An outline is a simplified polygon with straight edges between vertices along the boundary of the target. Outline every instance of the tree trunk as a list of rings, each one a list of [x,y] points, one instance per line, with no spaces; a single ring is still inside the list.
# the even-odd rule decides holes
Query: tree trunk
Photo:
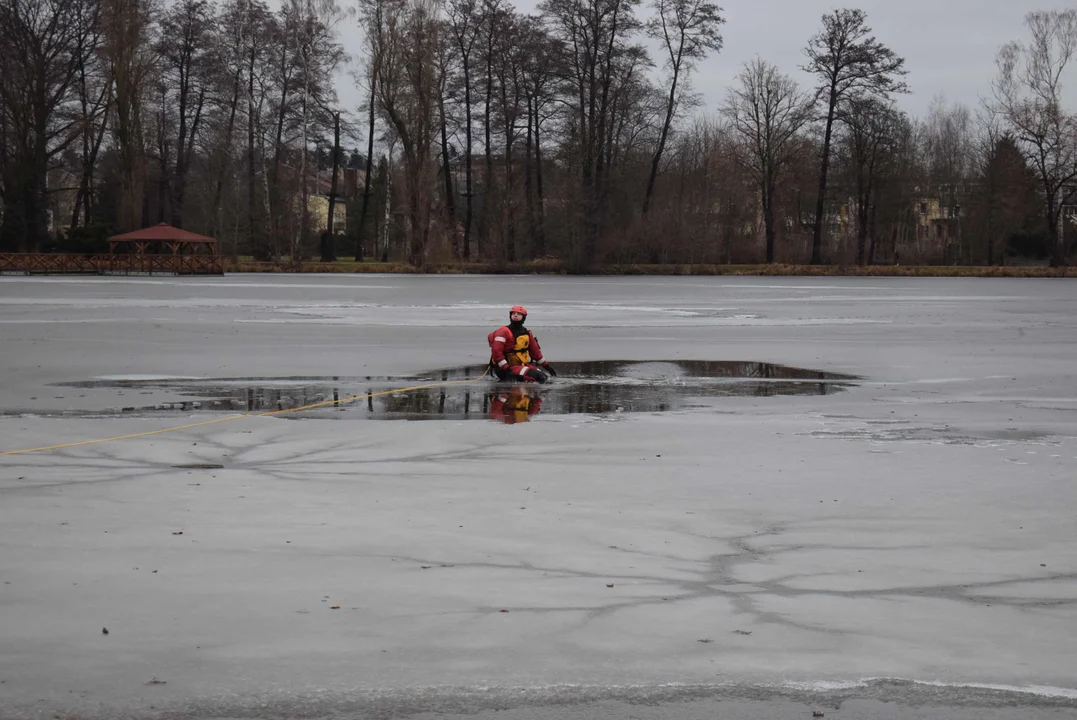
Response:
[[[168,151],[168,146],[164,131],[165,121],[163,108],[158,115],[158,144],[159,176],[157,186],[157,222],[162,224],[165,220],[165,214],[167,199],[171,195],[169,182]]]
[[[332,173],[328,203],[327,229],[325,237],[322,243],[321,258],[322,262],[332,262],[336,261],[335,248],[335,208],[338,192],[338,183],[340,148],[340,112],[335,112],[334,117],[334,138],[332,166]]]
[[[813,232],[811,264],[821,264],[822,235],[823,231],[825,207],[830,151],[835,112],[838,98],[836,88],[832,83],[830,91],[827,121],[825,131],[821,162],[815,220]]]
[[[505,168],[506,179],[505,188],[506,224],[505,228],[506,236],[506,259],[510,262],[515,262],[517,258],[515,230],[515,211],[514,200],[512,196],[513,187],[512,176],[513,171],[511,138],[506,145]]]
[[[117,229],[121,231],[134,230],[147,224],[147,161],[142,119],[143,68],[140,66],[136,43],[140,41],[146,20],[139,9],[123,3],[115,3],[108,11],[108,22],[116,34],[110,41],[107,53],[112,69],[112,79],[114,83],[116,115],[113,131],[117,155],[120,181],[117,215]]]
[[[45,140],[47,128],[44,123],[44,114],[39,114],[43,122],[37,127],[34,168],[39,172],[34,174],[34,180],[31,184],[32,191],[28,196],[32,200],[29,226],[30,232],[26,242],[26,250],[32,252],[38,252],[42,243],[48,239],[47,199],[48,195],[48,187],[47,172],[49,156]]]
[[[81,208],[86,176],[86,171],[90,149],[92,133],[91,113],[89,112],[88,93],[86,78],[86,68],[81,46],[77,58],[77,65],[79,80],[79,97],[81,109],[81,115],[82,129],[81,133],[82,147],[82,172],[79,187],[76,192],[70,225],[72,229],[78,226],[79,213]],[[3,106],[0,104],[0,113],[3,113]],[[4,163],[7,159],[0,159],[0,164]],[[4,138],[0,138],[1,143]]]
[[[82,144],[82,169],[79,186],[74,201],[70,226],[73,228],[78,226],[79,214],[83,204],[83,198],[88,191],[88,180],[92,175],[92,171],[88,171],[90,164],[89,159],[92,145],[93,131],[92,114],[89,108],[85,61],[80,46],[77,61],[79,81],[79,95],[81,111],[82,130],[81,134]],[[88,223],[88,211],[85,219]],[[95,110],[99,105],[99,101],[95,106]],[[0,142],[4,142],[1,137]]]
[[[775,226],[773,201],[775,189],[773,180],[767,178],[762,184],[762,197],[763,213],[766,247],[765,251],[767,264],[773,263],[775,258]]]
[[[424,258],[424,249],[423,234],[425,230],[424,213],[421,208],[424,201],[424,189],[416,171],[408,172],[407,167],[405,171],[409,176],[407,180],[409,200],[409,215],[410,235],[408,247],[408,263],[415,268],[421,266]],[[411,164],[413,168],[417,168],[419,161],[411,163],[405,163],[405,165]]]
[[[609,112],[610,104],[610,92],[613,84],[614,62],[617,55],[614,51],[618,33],[619,12],[622,4],[617,3],[614,7],[610,24],[608,43],[604,50],[600,81],[600,94],[597,105],[597,118],[592,135],[595,163],[588,220],[585,237],[585,263],[590,266],[596,261],[599,241],[604,226],[605,210],[608,182],[606,158],[606,144],[608,127],[615,121]]]
[[[993,181],[988,189],[987,208],[985,214],[986,264],[990,266],[994,265],[994,253],[996,241],[995,235],[996,231],[995,226],[995,207]]]
[[[872,203],[870,209],[870,242],[867,261],[869,265],[874,265],[875,261],[877,245],[877,198]]]
[[[281,231],[280,224],[280,211],[274,208],[280,205],[281,195],[280,168],[284,149],[283,138],[284,123],[287,112],[287,101],[290,89],[290,84],[287,75],[287,46],[285,42],[281,63],[281,71],[285,75],[281,88],[274,145],[274,156],[271,173],[268,179],[271,193],[270,201],[269,226],[269,254],[275,259],[281,255],[280,240]]]
[[[1048,235],[1051,240],[1051,250],[1050,267],[1057,268],[1065,266],[1066,262],[1063,240],[1060,230],[1060,214],[1057,210],[1057,200],[1054,192],[1048,192],[1046,200],[1047,204],[1046,216]]]
[[[256,204],[255,137],[254,71],[255,67],[256,53],[252,40],[248,71],[248,99],[247,175],[248,205],[247,209],[248,221],[248,245],[256,259],[266,259],[267,253],[258,241],[256,230]]]
[[[233,84],[233,95],[229,110],[229,116],[223,151],[223,158],[228,158],[231,154],[234,131],[234,126],[239,100],[241,73],[237,71]],[[219,213],[223,191],[225,169],[223,161],[219,169],[216,181],[210,215],[213,219],[216,235],[223,235],[223,225]]]
[[[868,193],[862,173],[858,172],[857,187],[857,250],[856,259],[857,265],[862,266],[865,264],[868,226]]]
[[[732,258],[733,244],[735,232],[735,216],[737,212],[737,208],[732,195],[728,195],[726,203],[726,214],[724,226],[724,238],[725,264],[729,265],[732,264]]]
[[[145,175],[143,151],[140,147],[142,135],[140,122],[131,116],[134,111],[129,110],[118,113],[120,141],[118,151],[121,177],[118,216],[118,229],[122,231],[134,230],[145,225],[143,209],[145,190]]]
[[[194,111],[194,115],[189,132],[185,134],[185,122],[181,115],[181,129],[179,146],[177,152],[171,211],[171,224],[175,227],[182,228],[184,222],[183,218],[186,184],[194,141],[197,134],[205,99],[205,87],[200,90]]]
[[[465,167],[466,205],[463,236],[463,258],[469,261],[471,254],[470,250],[473,215],[473,199],[474,195],[473,176],[473,152],[471,96],[470,62],[468,54],[463,57],[463,70],[465,97]]]
[[[537,204],[536,228],[534,242],[533,253],[535,257],[542,257],[547,253],[545,227],[545,208],[543,184],[541,147],[540,136],[540,120],[538,102],[536,98],[536,106],[534,132],[535,169],[535,177]]]
[[[307,240],[309,225],[309,208],[308,157],[309,141],[308,137],[309,129],[309,93],[310,79],[308,50],[304,49],[302,53],[303,61],[303,73],[302,126],[300,156],[299,193],[301,202],[299,227],[293,238],[291,261],[297,263],[306,255],[305,244]]]
[[[493,85],[492,68],[492,47],[493,27],[491,27],[487,58],[484,121],[484,176],[483,199],[480,215],[477,254],[481,260],[487,251],[486,245],[490,238],[489,223],[491,206],[493,198],[492,186],[493,178],[491,116],[491,105]]]
[[[505,156],[504,160],[505,176],[504,202],[505,208],[505,238],[506,258],[508,262],[515,262],[517,258],[515,236],[515,209],[513,193],[513,146],[515,138],[515,117],[518,106],[518,93],[514,100],[514,106],[511,113],[508,108],[506,83],[502,82],[502,105],[505,116]]]
[[[180,177],[186,144],[188,103],[190,90],[189,67],[184,67],[185,60],[181,60],[179,70],[180,74],[179,83],[179,104],[177,112],[179,127],[176,150],[175,171],[176,175],[175,182],[169,189],[170,205],[170,223],[175,227],[182,227],[182,212],[176,205],[176,197],[183,195],[176,186],[180,183]]]
[[[189,66],[185,66],[186,60],[181,60],[179,71],[180,75],[178,116],[179,128],[177,140],[175,168],[176,175],[175,182],[169,189],[170,205],[170,223],[175,227],[182,227],[182,211],[177,207],[176,198],[182,196],[182,191],[178,189],[183,166],[187,131],[187,116],[190,91],[190,81]]]
[[[355,250],[356,262],[362,262],[363,256],[363,236],[371,192],[371,187],[373,168],[372,161],[375,127],[376,96],[375,92],[376,72],[371,72],[371,89],[368,116],[368,135],[367,154],[365,166],[364,191]],[[375,232],[372,255],[376,255],[377,233]]]
[[[678,59],[674,65],[671,86],[667,102],[666,112],[656,151],[653,157],[644,200],[642,208],[642,213],[645,217],[648,213],[653,194],[654,187],[659,166],[671,125],[675,108],[676,90],[680,66],[680,52],[678,52]]]
[[[387,262],[389,255],[389,241],[391,225],[392,176],[392,156],[390,155],[386,173],[384,215],[382,227],[381,262]]]
[[[532,257],[535,257],[535,226],[532,172],[532,130],[533,124],[532,97],[527,95],[527,115],[525,141],[525,152],[523,173],[524,177],[525,210],[527,218],[526,222],[528,235],[531,243]]]
[[[452,258],[456,259],[460,258],[460,241],[457,231],[454,190],[453,185],[448,148],[446,115],[445,111],[444,92],[440,92],[438,100],[439,104],[441,142],[442,168],[444,177],[445,205],[446,219],[450,236]]]
[[[107,95],[101,117],[101,126],[95,138],[88,148],[84,145],[88,152],[84,156],[83,171],[81,175],[79,188],[75,199],[72,216],[71,226],[75,228],[78,224],[79,211],[81,203],[84,224],[89,224],[91,212],[91,201],[93,190],[93,176],[97,159],[106,131],[108,118],[112,102],[111,85],[106,89]]]

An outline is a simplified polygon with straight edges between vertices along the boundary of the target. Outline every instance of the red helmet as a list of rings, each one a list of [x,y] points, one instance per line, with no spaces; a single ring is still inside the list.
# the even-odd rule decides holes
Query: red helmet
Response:
[[[517,305],[510,308],[510,320],[513,313],[520,313],[526,318],[527,314],[527,310],[523,306]]]

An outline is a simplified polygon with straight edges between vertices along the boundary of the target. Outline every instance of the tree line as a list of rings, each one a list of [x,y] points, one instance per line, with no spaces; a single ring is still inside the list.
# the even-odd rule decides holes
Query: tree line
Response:
[[[535,15],[519,13],[508,0],[360,0],[346,7],[333,0],[285,0],[277,10],[253,0],[0,0],[0,251],[97,250],[108,235],[161,222],[215,236],[225,254],[270,260],[351,257],[409,262],[456,261],[513,262],[553,258],[579,270],[607,263],[809,262],[813,263],[948,262],[995,264],[1015,257],[1040,257],[1065,265],[1077,233],[1077,115],[1064,104],[1063,86],[1077,54],[1077,10],[1028,13],[1022,37],[999,50],[990,96],[976,109],[936,99],[924,118],[910,117],[895,101],[909,90],[904,58],[874,36],[864,11],[846,8],[827,13],[803,47],[804,85],[761,57],[747,61],[717,106],[705,107],[692,87],[702,61],[722,51],[723,10],[709,0],[543,0]],[[337,83],[354,82],[363,92],[363,107],[341,107]],[[341,29],[356,21],[364,31],[358,45],[344,47]]]

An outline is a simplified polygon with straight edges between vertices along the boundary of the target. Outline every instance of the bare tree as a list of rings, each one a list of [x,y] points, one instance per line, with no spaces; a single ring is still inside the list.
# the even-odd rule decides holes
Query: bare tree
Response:
[[[105,39],[103,51],[111,66],[114,80],[116,117],[112,133],[119,161],[120,181],[120,194],[117,212],[117,223],[120,230],[133,230],[148,222],[146,207],[147,161],[143,120],[144,105],[158,59],[152,43],[153,9],[148,0],[104,0],[102,18]]]
[[[573,253],[572,264],[584,267],[595,263],[605,223],[609,186],[608,144],[615,121],[614,94],[618,79],[631,78],[621,72],[623,59],[630,48],[627,42],[640,26],[634,12],[639,0],[545,0],[540,7],[548,15],[554,34],[565,46],[566,101],[570,104],[571,116],[568,120],[573,154],[577,159],[579,185],[576,226],[572,230],[582,241]]]
[[[653,0],[653,6],[656,14],[647,25],[648,34],[661,41],[666,55],[666,66],[670,76],[665,115],[652,161],[641,213],[646,215],[650,207],[655,182],[672,123],[678,107],[678,86],[682,75],[686,75],[710,52],[719,52],[722,46],[721,26],[725,21],[718,6],[710,0]]]
[[[1051,266],[1064,266],[1067,260],[1061,222],[1062,208],[1077,197],[1077,117],[1063,108],[1062,78],[1077,53],[1077,9],[1063,11],[1033,12],[1026,15],[1025,22],[1031,36],[1028,46],[1013,42],[1003,47],[997,58],[998,74],[993,84],[995,105],[1028,159],[1038,173],[1044,197],[1047,228],[1053,243]]]
[[[989,110],[978,117],[979,125],[972,167],[974,178],[973,189],[970,195],[970,234],[978,240],[979,259],[989,265],[1005,262],[1008,240],[1018,233],[1030,227],[1032,217],[1042,221],[1043,204],[1037,192],[1039,184],[1037,174],[1030,166],[1010,131],[1004,127],[1000,117]]]
[[[368,103],[367,144],[364,173],[364,184],[360,215],[358,222],[358,231],[354,252],[357,263],[363,261],[365,227],[371,193],[373,169],[373,150],[376,127],[376,80],[377,72],[373,67],[370,73],[370,86]]]
[[[790,77],[784,75],[774,66],[757,57],[746,64],[738,76],[738,85],[730,90],[722,110],[733,132],[740,140],[743,149],[737,156],[741,164],[752,176],[759,189],[762,206],[766,240],[766,263],[774,263],[775,243],[775,218],[774,207],[778,184],[785,166],[791,161],[798,146],[795,141],[800,130],[810,120],[811,100]]]
[[[960,226],[962,210],[967,205],[968,187],[973,159],[973,137],[972,116],[967,107],[959,104],[950,107],[941,96],[931,103],[924,126],[924,135],[926,158],[926,169],[929,180],[928,185],[946,207],[948,215]],[[958,237],[960,255],[967,261],[972,255],[971,248],[965,246],[965,237]]]
[[[303,78],[296,44],[300,35],[295,26],[302,22],[301,8],[293,0],[283,5],[278,13],[268,16],[265,31],[270,37],[268,52],[272,58],[268,63],[266,83],[268,108],[273,114],[272,162],[263,177],[267,196],[268,242],[265,247],[257,248],[257,254],[277,260],[285,250],[282,242],[286,234],[286,223],[297,208],[295,204],[288,202],[295,185],[288,182],[287,174],[292,149],[290,140],[300,129],[302,122],[296,99]],[[252,128],[250,142],[253,147],[257,128]]]
[[[482,200],[479,223],[478,254],[482,257],[491,236],[491,228],[492,206],[497,195],[494,188],[493,159],[493,140],[495,69],[503,45],[501,36],[509,13],[505,6],[505,0],[482,0],[481,26],[483,35],[482,60],[484,67],[484,99],[483,112],[484,154]]]
[[[452,257],[456,259],[461,258],[460,239],[457,229],[454,186],[451,166],[447,103],[450,90],[450,79],[453,74],[456,46],[452,39],[451,23],[442,22],[438,35],[438,44],[435,55],[437,68],[436,91],[438,103],[438,123],[440,131],[441,172],[443,185],[445,221],[450,238],[450,249]]]
[[[264,7],[245,0],[228,0],[220,10],[218,22],[211,30],[213,37],[209,63],[215,91],[210,97],[211,129],[216,132],[216,141],[211,152],[213,179],[213,187],[208,214],[213,235],[221,239],[226,227],[226,221],[221,211],[226,178],[233,170],[233,150],[236,140],[236,120],[247,86],[243,79],[250,71],[251,93],[253,97],[254,67],[250,55],[258,56],[264,33],[260,32],[260,21],[267,13]],[[253,225],[253,209],[254,197],[252,193],[249,222]],[[251,138],[253,142],[253,126],[256,114],[251,112]],[[250,178],[250,191],[254,193],[253,173]],[[231,251],[236,255],[236,247],[234,242]],[[252,157],[250,171],[254,170]]]
[[[849,168],[851,172],[856,211],[857,244],[856,249],[856,263],[860,265],[874,261],[877,195],[886,172],[886,165],[890,149],[896,139],[902,118],[890,104],[876,97],[865,96],[851,98],[842,114]],[[870,248],[868,243],[869,233],[871,237]]]
[[[495,71],[497,90],[497,108],[501,118],[504,141],[504,153],[503,157],[504,177],[502,192],[501,214],[503,231],[503,249],[505,259],[512,263],[517,259],[516,236],[516,205],[513,160],[523,93],[523,73],[524,53],[521,48],[522,18],[509,12],[504,19],[498,43],[499,56]]]
[[[71,227],[77,227],[81,219],[85,224],[90,224],[95,200],[95,187],[94,178],[97,162],[107,129],[112,102],[112,79],[107,66],[95,53],[80,52],[78,64],[78,91],[80,108],[81,144],[79,182],[72,208]],[[77,22],[87,24],[80,34],[83,39],[81,44],[86,50],[100,48],[100,2],[84,4],[86,11],[79,14]]]
[[[95,28],[98,6],[89,0],[4,0],[0,5],[0,189],[0,248],[24,251],[37,249],[48,236],[47,194],[49,165],[84,133],[80,123],[85,116],[79,109],[79,73],[91,60],[97,48]]]
[[[343,59],[343,52],[336,40],[334,27],[344,15],[335,0],[290,0],[291,7],[289,28],[294,35],[293,42],[298,54],[300,119],[298,191],[300,206],[298,226],[291,235],[291,257],[296,262],[304,253],[310,225],[309,200],[310,189],[308,156],[313,125],[332,123],[333,113],[327,109],[335,102],[335,90],[331,82],[332,76]]]
[[[464,154],[465,172],[465,212],[462,243],[462,257],[469,260],[473,213],[474,184],[473,179],[473,127],[472,78],[475,48],[481,32],[478,9],[478,0],[450,0],[448,6],[448,18],[449,30],[456,48],[462,74],[462,84],[464,95],[464,122],[465,144]]]
[[[274,58],[282,53],[282,39],[275,18],[264,5],[254,0],[246,0],[246,35],[248,43],[245,48],[247,83],[247,134],[246,175],[248,230],[248,243],[255,257],[275,259],[279,254],[274,229],[276,225],[271,207],[273,199],[266,162],[265,138],[261,127],[263,112],[268,101],[266,85],[271,83]],[[277,139],[272,178],[275,187],[279,160],[280,137],[283,121],[283,114],[277,123]],[[285,72],[280,103],[283,107],[287,92],[289,75]],[[261,209],[256,200],[259,174],[261,179]],[[265,237],[268,223],[270,236]]]
[[[435,57],[438,44],[437,0],[404,0],[386,7],[386,38],[378,80],[379,104],[401,146],[408,220],[406,231],[408,243],[407,256],[410,264],[417,266],[423,262],[429,236],[432,199],[430,190],[435,174],[432,152],[435,130],[436,98]]]
[[[904,60],[871,35],[872,29],[867,26],[865,13],[858,9],[842,9],[823,16],[823,29],[811,38],[805,50],[809,62],[801,68],[818,78],[817,95],[827,107],[812,244],[812,264],[821,263],[822,234],[824,225],[828,172],[834,124],[842,103],[851,96],[867,94],[885,97],[892,93],[903,92],[907,89],[901,78],[906,75]]]
[[[189,169],[192,161],[194,148],[200,128],[209,82],[208,56],[211,42],[210,28],[215,19],[206,0],[182,0],[168,9],[162,19],[157,49],[161,57],[163,80],[168,96],[175,92],[176,135],[174,177],[168,178],[166,167],[162,184],[170,190],[170,223],[177,227],[183,227],[183,210]]]
[[[339,186],[338,188],[339,163],[342,151],[340,146],[341,126],[341,113],[337,111],[332,113],[333,121],[333,135],[334,139],[332,149],[330,189],[328,197],[328,203],[326,229],[320,248],[320,258],[322,262],[332,262],[336,260],[335,239],[335,209],[338,198]]]
[[[556,89],[558,60],[562,53],[559,44],[545,33],[538,18],[531,16],[521,20],[521,43],[523,54],[523,90],[527,106],[527,118],[525,138],[524,187],[528,231],[530,236],[532,257],[541,257],[546,254],[545,210],[542,152],[542,126],[553,114],[552,108],[557,99]]]
[[[385,0],[361,0],[360,5],[360,20],[365,32],[368,56],[366,71],[369,85],[368,117],[367,130],[367,147],[364,178],[364,185],[355,251],[356,261],[362,261],[364,248],[364,235],[372,191],[374,142],[376,129],[377,87],[386,40],[384,9],[386,4]],[[376,255],[377,237],[375,233],[371,253]]]
[[[149,177],[148,181],[155,185],[157,189],[155,222],[161,223],[165,222],[169,194],[171,161],[173,149],[173,127],[174,115],[168,85],[161,76],[156,76],[153,85],[153,94],[149,96],[146,105],[149,117],[154,121],[149,139],[151,147],[156,151],[157,167],[156,178]],[[149,194],[146,196],[146,210],[152,211]]]

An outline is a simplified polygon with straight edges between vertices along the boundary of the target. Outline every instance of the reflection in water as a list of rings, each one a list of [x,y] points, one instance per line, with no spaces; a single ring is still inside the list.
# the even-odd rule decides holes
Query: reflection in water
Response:
[[[421,384],[481,378],[485,368],[473,366],[440,370],[414,377],[243,378],[227,380],[98,381],[69,384],[79,387],[136,388],[185,399],[158,403],[148,407],[125,408],[121,411],[140,413],[201,411],[260,412],[289,409],[325,402],[324,407],[281,416],[286,418],[360,416],[378,419],[491,419],[508,423],[526,422],[538,414],[590,414],[664,412],[690,406],[701,399],[734,396],[827,395],[848,388],[857,377],[762,363],[705,361],[595,361],[557,364],[559,377],[550,385],[500,383],[487,378],[472,382],[425,388],[390,395],[385,392]]]
[[[507,424],[512,424],[529,421],[531,417],[539,412],[543,400],[537,389],[520,385],[504,389],[500,392],[492,395],[490,400],[489,418]]]

